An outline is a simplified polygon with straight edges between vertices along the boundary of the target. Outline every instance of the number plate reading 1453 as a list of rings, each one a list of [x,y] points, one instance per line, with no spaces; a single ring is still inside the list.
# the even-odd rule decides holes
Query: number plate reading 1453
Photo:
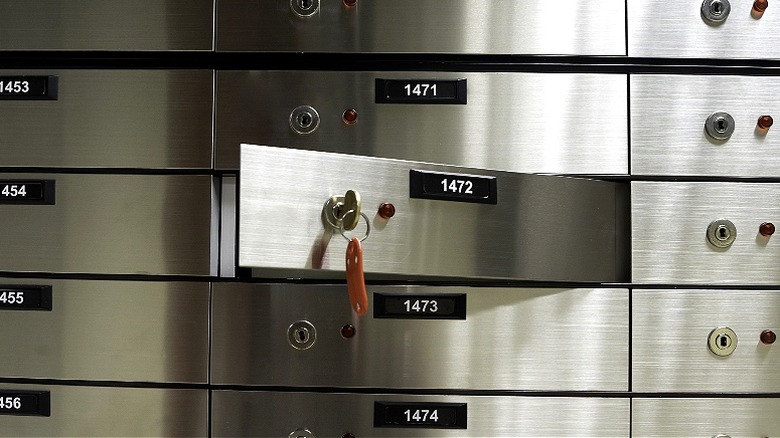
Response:
[[[0,415],[38,416],[50,416],[50,392],[26,391],[16,391],[0,390]]]
[[[466,320],[466,294],[431,294],[427,295],[393,294],[374,293],[374,318],[419,319]]]
[[[375,402],[374,411],[374,427],[412,428],[435,429],[467,429],[467,405],[463,403],[409,403],[387,402]]]
[[[416,198],[490,204],[497,204],[497,177],[489,176],[444,173],[438,172],[414,170],[410,171],[410,198]]]
[[[0,100],[56,100],[58,92],[58,76],[0,76]]]

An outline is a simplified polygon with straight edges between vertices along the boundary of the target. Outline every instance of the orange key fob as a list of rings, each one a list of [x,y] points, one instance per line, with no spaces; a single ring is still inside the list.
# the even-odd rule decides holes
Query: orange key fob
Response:
[[[361,242],[357,237],[353,237],[348,244],[346,254],[346,270],[347,288],[351,306],[359,316],[365,315],[368,310],[368,300],[364,277],[363,262],[363,254]]]

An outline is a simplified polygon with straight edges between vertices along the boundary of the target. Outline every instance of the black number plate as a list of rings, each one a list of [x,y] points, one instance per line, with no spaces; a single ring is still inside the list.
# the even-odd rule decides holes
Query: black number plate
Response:
[[[376,79],[376,103],[417,104],[467,104],[467,84],[466,79],[448,80],[422,80],[418,79],[398,80]]]
[[[55,202],[55,180],[0,180],[0,204],[30,204],[53,205]]]
[[[0,390],[0,415],[38,416],[50,416],[50,392],[26,391],[18,391]]]
[[[57,100],[58,96],[58,76],[0,76],[0,100]]]
[[[386,402],[375,402],[374,411],[374,427],[411,428],[436,429],[467,429],[467,404],[463,403],[408,403]]]
[[[415,170],[410,170],[410,198],[416,198],[490,204],[497,204],[497,178],[490,176],[468,175]]]
[[[374,318],[419,319],[466,320],[466,294],[431,294],[427,295],[393,294],[374,293]]]
[[[52,287],[47,285],[0,285],[0,310],[33,310],[52,311]]]

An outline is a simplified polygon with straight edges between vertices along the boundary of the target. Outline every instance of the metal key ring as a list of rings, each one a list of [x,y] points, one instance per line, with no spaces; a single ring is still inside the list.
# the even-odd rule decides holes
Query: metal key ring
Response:
[[[363,238],[359,239],[361,243],[368,238],[370,234],[371,228],[369,219],[366,214],[361,212],[360,214],[365,220],[367,227],[365,234]],[[351,241],[351,239],[345,235],[344,223],[341,219],[339,222],[339,229],[340,233],[347,241]],[[343,217],[350,213],[354,213],[354,210],[349,210],[344,213]]]

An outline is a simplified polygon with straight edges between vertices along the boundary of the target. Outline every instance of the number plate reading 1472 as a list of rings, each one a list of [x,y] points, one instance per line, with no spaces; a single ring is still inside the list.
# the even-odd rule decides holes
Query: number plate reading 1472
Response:
[[[409,428],[436,429],[467,429],[467,404],[463,403],[410,403],[388,402],[375,402],[374,411],[374,427]]]
[[[20,391],[0,390],[0,415],[35,416],[50,416],[50,393],[40,391]]]
[[[374,318],[412,319],[466,320],[466,294],[433,294],[423,295],[374,293]]]
[[[410,171],[410,197],[414,198],[490,204],[497,204],[497,178],[492,176],[471,175],[463,174],[452,174],[439,172],[415,170]]]

